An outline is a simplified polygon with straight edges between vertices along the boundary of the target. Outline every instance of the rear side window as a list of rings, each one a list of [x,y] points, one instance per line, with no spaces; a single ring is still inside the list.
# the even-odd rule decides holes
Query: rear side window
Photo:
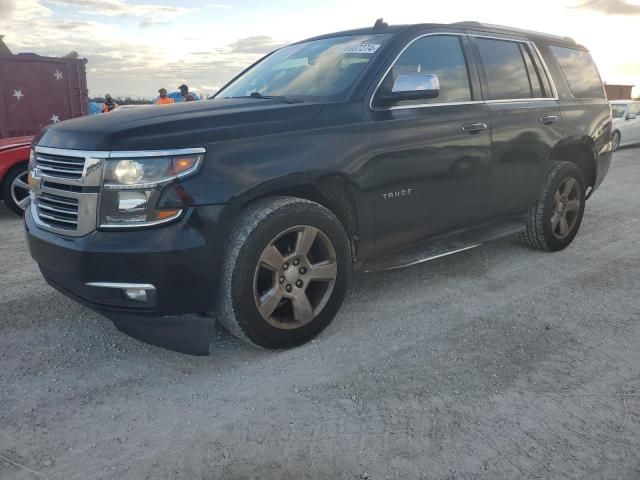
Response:
[[[525,60],[525,56],[520,43],[516,42],[482,38],[477,38],[477,43],[484,83],[485,100],[525,99],[533,97],[535,89],[535,96],[541,96],[541,89],[540,80],[534,75],[531,83]],[[534,69],[533,63],[529,68]]]
[[[552,52],[559,64],[573,94],[577,98],[604,98],[605,94],[598,71],[589,52],[565,47],[549,46]]]
[[[630,113],[635,114],[636,116],[640,115],[640,105],[638,104],[632,104],[630,109]]]
[[[391,91],[398,75],[421,73],[438,75],[440,87],[440,95],[436,98],[401,102],[402,105],[458,102],[466,102],[471,100],[471,91],[468,70],[460,39],[457,35],[436,35],[420,38],[411,44],[401,55],[395,63],[383,81],[380,87],[380,92]]]

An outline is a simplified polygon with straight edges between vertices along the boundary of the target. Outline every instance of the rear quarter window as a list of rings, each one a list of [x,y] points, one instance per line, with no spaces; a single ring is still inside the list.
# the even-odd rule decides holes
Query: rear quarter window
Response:
[[[573,94],[577,98],[604,98],[605,95],[602,83],[597,69],[589,52],[565,47],[550,46],[551,51],[559,64]]]

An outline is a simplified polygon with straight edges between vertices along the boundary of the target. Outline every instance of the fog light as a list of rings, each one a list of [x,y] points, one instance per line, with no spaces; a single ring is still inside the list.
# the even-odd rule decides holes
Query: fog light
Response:
[[[147,291],[143,289],[129,288],[124,290],[125,295],[129,300],[141,302],[147,302]]]

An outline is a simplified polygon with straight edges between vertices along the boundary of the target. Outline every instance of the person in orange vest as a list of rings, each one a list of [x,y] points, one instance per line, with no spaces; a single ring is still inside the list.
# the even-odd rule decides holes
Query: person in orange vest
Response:
[[[172,104],[175,103],[175,102],[173,98],[167,96],[167,91],[164,87],[158,90],[160,96],[156,99],[155,104],[158,105]]]
[[[118,107],[118,105],[113,99],[111,95],[107,93],[105,96],[105,102],[103,105],[102,109],[102,113],[107,113],[113,110]]]

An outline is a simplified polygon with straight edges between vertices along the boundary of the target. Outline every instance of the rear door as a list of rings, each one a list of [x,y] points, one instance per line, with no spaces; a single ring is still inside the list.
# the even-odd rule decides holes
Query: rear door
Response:
[[[534,203],[540,189],[552,149],[564,136],[559,104],[547,70],[533,43],[521,38],[471,34],[473,48],[479,68],[483,97],[489,108],[492,128],[492,142],[489,167],[489,189],[488,210],[494,219],[524,214]]]

